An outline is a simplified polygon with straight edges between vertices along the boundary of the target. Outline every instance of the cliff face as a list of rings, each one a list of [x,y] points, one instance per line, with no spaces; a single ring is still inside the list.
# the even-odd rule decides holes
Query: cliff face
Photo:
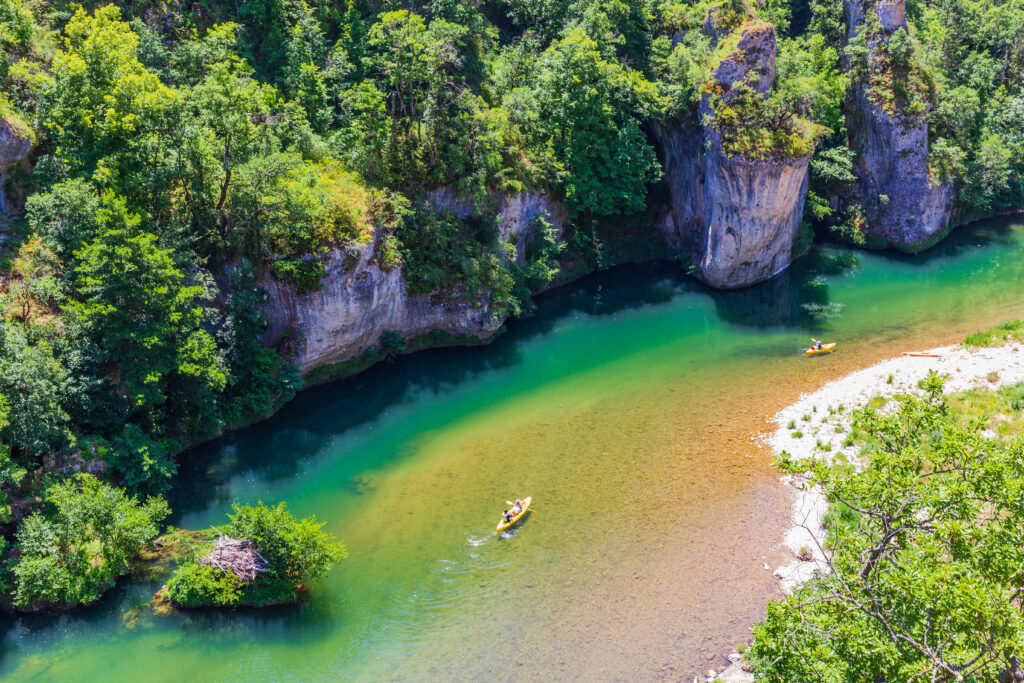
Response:
[[[505,320],[490,313],[488,299],[454,301],[442,296],[408,296],[401,268],[384,271],[374,258],[375,244],[371,242],[353,251],[335,250],[327,256],[321,290],[299,294],[293,285],[267,276],[259,283],[269,296],[263,308],[269,322],[263,342],[274,346],[288,335],[292,339],[288,345],[293,352],[291,359],[303,374],[320,367],[354,359],[376,346],[385,332],[397,332],[407,339],[438,332],[445,332],[463,338],[484,339],[493,335]],[[565,214],[562,208],[545,195],[525,193],[517,196],[499,198],[498,228],[506,238],[515,234],[524,248],[537,216],[546,215],[554,227],[560,227]],[[440,194],[431,199],[457,212],[473,212],[469,205],[450,195]]]
[[[725,288],[742,287],[771,277],[789,266],[803,208],[808,176],[809,156],[782,161],[768,161],[728,156],[723,150],[721,133],[714,126],[709,96],[705,94],[700,109],[701,125],[655,126],[654,131],[662,149],[671,205],[658,226],[672,246],[690,254],[698,276],[713,287]],[[731,87],[753,74],[753,87],[765,96],[774,82],[776,46],[775,31],[769,24],[744,27],[736,49],[719,64],[712,76],[728,100]]]
[[[670,205],[658,221],[657,227],[670,246],[682,253],[693,254],[704,222],[704,152],[705,142],[702,129],[693,123],[685,122],[670,126],[654,122],[651,128],[663,154],[663,178],[669,193]]]
[[[292,360],[302,373],[327,365],[343,362],[355,358],[376,345],[385,332],[396,331],[408,339],[438,330],[477,338],[485,338],[493,334],[504,321],[491,316],[486,302],[433,302],[429,296],[409,297],[400,267],[385,272],[374,259],[375,245],[372,241],[353,254],[359,259],[353,267],[345,252],[337,250],[329,254],[325,262],[326,272],[320,290],[299,295],[291,284],[267,277],[261,283],[269,298],[263,307],[269,321],[263,342],[276,345],[286,333],[294,337]]]
[[[32,142],[31,137],[19,129],[12,123],[0,116],[0,215],[8,215],[14,212],[15,208],[7,194],[7,182],[11,171],[27,157],[32,148]]]
[[[699,246],[699,261],[695,260],[702,278],[711,286],[725,288],[739,287],[761,281],[780,273],[791,264],[793,247],[796,241],[807,188],[809,156],[781,162],[755,161],[729,157],[722,152],[720,135],[710,136],[711,145],[706,155],[704,192],[705,226]]]
[[[802,214],[808,179],[809,156],[782,161],[766,161],[728,156],[723,150],[722,134],[712,124],[709,96],[705,95],[701,104],[701,115],[707,146],[703,189],[704,225],[695,260],[703,279],[712,286],[725,288],[742,286],[770,278],[789,266]],[[769,24],[744,28],[736,50],[722,61],[713,74],[714,80],[725,92],[723,98],[728,100],[730,87],[755,75],[754,88],[766,97],[775,80],[776,40],[774,30]]]
[[[931,178],[928,171],[928,123],[925,115],[889,111],[872,101],[870,84],[860,83],[851,89],[845,106],[851,146],[858,154],[855,169],[857,179],[856,198],[863,205],[868,222],[865,232],[870,244],[913,252],[932,245],[948,232],[954,195],[950,185]],[[863,29],[867,11],[877,14],[882,31],[868,39],[870,68],[876,68],[876,47],[895,30],[906,27],[904,0],[844,0],[850,39]]]
[[[568,217],[565,208],[547,193],[525,192],[509,195],[494,193],[488,194],[480,207],[471,198],[457,195],[450,187],[427,192],[426,200],[438,208],[450,211],[461,218],[467,218],[485,212],[496,217],[499,240],[505,242],[515,239],[517,254],[517,261],[524,262],[526,245],[536,228],[538,219],[544,219],[556,232],[556,238],[561,240]]]

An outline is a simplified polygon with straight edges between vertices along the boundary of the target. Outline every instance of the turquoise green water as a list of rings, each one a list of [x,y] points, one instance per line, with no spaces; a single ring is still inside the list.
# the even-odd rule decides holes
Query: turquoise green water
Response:
[[[176,526],[200,527],[221,521],[232,501],[287,500],[296,514],[316,514],[349,545],[351,554],[299,607],[155,616],[146,605],[160,581],[127,581],[99,605],[67,615],[6,618],[0,667],[4,680],[240,680],[605,679],[690,678],[700,670],[719,667],[776,590],[769,570],[784,559],[778,548],[791,500],[752,438],[778,408],[833,377],[903,350],[960,338],[968,331],[1021,313],[1024,292],[1024,225],[1003,221],[964,228],[926,256],[902,257],[821,246],[778,279],[741,292],[711,292],[681,276],[673,263],[622,267],[544,296],[536,316],[516,323],[490,347],[429,351],[388,363],[349,380],[310,390],[265,423],[186,454],[173,504]],[[506,499],[533,494],[536,513],[507,538],[492,532]],[[795,352],[813,336],[841,342],[835,356],[806,360]]]

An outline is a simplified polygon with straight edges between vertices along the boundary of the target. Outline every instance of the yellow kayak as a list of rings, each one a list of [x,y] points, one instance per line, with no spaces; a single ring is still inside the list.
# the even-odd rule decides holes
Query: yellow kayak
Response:
[[[812,347],[805,350],[805,355],[810,356],[814,356],[824,354],[832,353],[835,349],[837,344],[834,343],[823,344],[822,349],[816,349]]]
[[[506,522],[503,515],[495,530],[500,533],[514,526],[523,519],[525,515],[529,512],[529,507],[531,503],[532,497],[528,497],[522,500],[522,509],[519,514],[514,517],[509,521]]]

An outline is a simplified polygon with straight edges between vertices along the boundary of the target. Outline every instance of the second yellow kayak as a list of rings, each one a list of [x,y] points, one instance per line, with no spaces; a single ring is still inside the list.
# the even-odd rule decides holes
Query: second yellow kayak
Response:
[[[824,354],[833,353],[837,345],[834,341],[833,343],[823,344],[822,349],[816,349],[812,347],[805,350],[805,355],[810,356],[814,356]]]

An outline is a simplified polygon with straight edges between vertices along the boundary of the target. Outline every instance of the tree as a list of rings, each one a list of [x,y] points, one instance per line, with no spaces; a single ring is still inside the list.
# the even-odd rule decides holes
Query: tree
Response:
[[[98,9],[92,17],[79,7],[65,29],[64,48],[53,57],[52,81],[45,94],[41,119],[59,163],[69,175],[93,179],[108,187],[113,186],[136,206],[145,207],[150,214],[157,215],[165,210],[166,165],[162,164],[164,132],[168,127],[176,93],[162,83],[157,75],[147,70],[137,58],[138,39],[126,22],[120,21],[120,10],[112,4]]]
[[[194,237],[203,253],[223,256],[245,253],[248,239],[246,216],[235,216],[230,209],[236,185],[236,170],[250,161],[277,153],[279,143],[270,124],[272,115],[279,110],[279,97],[276,88],[257,82],[250,67],[232,53],[227,60],[212,64],[205,79],[189,91],[184,104],[190,123],[182,129],[178,157],[185,184],[184,190]]]
[[[254,268],[244,260],[230,274],[231,296],[224,325],[218,334],[218,340],[224,349],[229,378],[221,403],[225,422],[228,427],[241,426],[271,412],[278,406],[288,401],[301,385],[301,381],[275,349],[265,347],[259,342],[267,322],[260,305],[266,298],[266,294],[256,286]]]
[[[171,250],[158,248],[156,236],[140,231],[138,217],[127,212],[123,199],[107,194],[98,218],[102,232],[75,255],[78,260],[75,285],[80,299],[69,301],[64,309],[70,323],[98,346],[110,380],[126,403],[136,409],[145,409],[164,402],[168,391],[177,384],[177,399],[191,398],[193,406],[223,388],[227,379],[212,335],[204,327],[211,314],[204,304],[212,299],[215,287],[197,272],[189,280],[175,262]],[[199,392],[199,397],[187,397],[182,382]]]
[[[828,568],[787,599],[770,604],[766,620],[756,627],[750,658],[766,680],[789,681],[901,680],[1021,680],[1021,644],[1024,640],[1024,622],[1019,608],[1024,571],[1024,438],[1005,443],[985,437],[978,419],[964,424],[952,419],[942,396],[943,381],[932,372],[921,384],[924,394],[901,397],[895,410],[883,413],[868,407],[858,412],[853,423],[868,445],[858,468],[813,463],[809,485],[820,485],[834,508],[825,554]],[[781,464],[792,473],[805,468],[784,458]]]
[[[651,111],[658,99],[654,87],[639,74],[604,58],[596,42],[576,28],[545,50],[538,63],[538,72],[531,94],[537,114],[535,134],[550,139],[556,157],[565,164],[565,199],[570,212],[606,215],[638,211],[643,207],[646,194],[645,184],[659,179],[660,171],[654,152],[639,129],[638,116]]]
[[[252,580],[243,580],[232,572],[208,566],[198,560],[212,549],[206,543],[195,548],[196,556],[182,564],[168,583],[168,596],[175,604],[192,607],[248,604],[257,606],[295,600],[300,589],[311,581],[320,578],[338,561],[347,556],[347,549],[334,536],[323,531],[323,525],[313,517],[297,520],[288,511],[284,501],[272,507],[259,503],[255,506],[234,504],[227,533],[231,538],[250,543],[256,550],[263,568]]]
[[[401,186],[421,183],[427,178],[437,185],[451,179],[451,161],[441,158],[446,151],[459,157],[459,148],[450,143],[459,139],[464,146],[471,136],[464,133],[471,111],[467,106],[468,94],[460,88],[463,78],[461,49],[468,30],[437,17],[428,26],[420,15],[403,10],[383,13],[370,30],[366,40],[371,52],[365,61],[375,81],[376,88],[383,96],[391,126],[381,150],[385,156],[375,165],[387,174],[380,179]],[[363,107],[376,106],[370,90],[363,88],[359,101]]]
[[[100,197],[93,186],[83,179],[77,178],[63,181],[51,186],[48,192],[35,194],[29,197],[26,204],[26,212],[30,227],[61,258],[68,259],[88,241],[94,238],[99,228],[97,218],[100,208]]]
[[[331,535],[322,530],[323,523],[318,523],[314,516],[298,520],[287,510],[287,506],[283,501],[272,507],[259,503],[254,506],[235,504],[229,518],[231,522],[231,533],[237,537],[249,540],[256,546],[267,561],[272,575],[295,584],[317,579],[324,575],[336,562],[347,555],[347,549]]]
[[[153,497],[142,500],[126,496],[123,491],[104,484],[91,475],[80,473],[47,489],[45,511],[33,513],[22,522],[18,535],[19,558],[13,569],[15,580],[15,605],[73,605],[95,602],[128,568],[128,560],[157,535],[160,523],[170,512],[163,498]]]
[[[0,524],[5,524],[11,521],[11,508],[8,502],[8,490],[19,485],[23,479],[26,473],[25,469],[20,467],[10,459],[10,450],[8,445],[0,443]],[[9,404],[5,396],[0,392],[0,434],[9,423]],[[0,543],[0,553],[6,549],[6,540]]]
[[[66,394],[68,374],[57,356],[52,344],[45,340],[32,341],[21,324],[0,322],[0,393],[7,397],[9,412],[6,424],[0,428],[0,436],[15,447],[16,451],[34,458],[48,451],[60,449],[74,441],[70,429],[70,420],[62,399]]]

